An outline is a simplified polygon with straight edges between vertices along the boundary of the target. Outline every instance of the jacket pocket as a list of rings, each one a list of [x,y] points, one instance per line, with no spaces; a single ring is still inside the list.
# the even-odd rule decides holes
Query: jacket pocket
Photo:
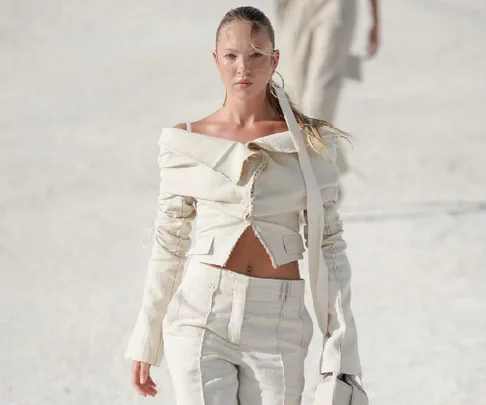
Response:
[[[300,234],[293,234],[291,235],[284,235],[283,238],[283,242],[285,250],[288,254],[293,255],[297,255],[302,254],[305,250],[304,244],[302,238]]]
[[[188,252],[188,255],[206,255],[211,254],[213,253],[214,237],[215,236],[208,236],[206,237],[198,238],[192,245]]]

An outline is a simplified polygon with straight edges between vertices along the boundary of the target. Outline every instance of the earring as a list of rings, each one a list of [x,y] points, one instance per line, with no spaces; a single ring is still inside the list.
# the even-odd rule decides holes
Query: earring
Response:
[[[277,71],[275,69],[272,74],[272,78],[271,82],[273,86],[281,88],[284,88],[284,79],[282,75]],[[279,77],[281,81],[281,85],[278,85],[273,79],[273,75],[276,74],[279,76]]]

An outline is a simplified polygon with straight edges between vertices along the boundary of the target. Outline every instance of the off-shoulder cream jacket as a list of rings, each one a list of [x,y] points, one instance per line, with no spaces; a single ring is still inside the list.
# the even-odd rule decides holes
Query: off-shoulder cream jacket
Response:
[[[162,322],[171,299],[180,284],[187,256],[191,256],[200,261],[222,266],[226,263],[237,240],[246,228],[251,227],[267,251],[274,267],[303,258],[303,253],[308,246],[310,287],[319,327],[324,337],[320,372],[335,372],[361,376],[356,327],[351,308],[351,270],[345,251],[346,245],[342,238],[342,224],[336,209],[337,186],[339,175],[335,162],[336,150],[336,136],[329,132],[321,132],[328,150],[324,156],[302,143],[305,138],[299,133],[300,140],[296,143],[296,123],[286,115],[290,130],[270,135],[245,143],[190,132],[176,128],[164,128],[159,141],[160,190],[153,248],[146,278],[142,306],[125,354],[129,358],[158,366],[163,356]],[[305,224],[301,237],[299,220],[302,213]],[[195,236],[192,244],[189,235],[194,224]]]

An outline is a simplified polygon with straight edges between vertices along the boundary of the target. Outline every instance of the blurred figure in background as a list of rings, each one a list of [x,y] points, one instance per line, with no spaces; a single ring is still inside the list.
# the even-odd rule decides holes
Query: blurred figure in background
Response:
[[[357,0],[276,0],[276,24],[279,31],[281,55],[288,55],[288,59],[282,58],[281,71],[294,101],[305,114],[333,123],[337,104],[342,85],[343,78],[347,75],[359,79],[359,58],[349,55],[356,24]],[[369,0],[372,14],[372,24],[369,34],[367,55],[370,59],[376,54],[379,44],[380,25],[378,0]],[[347,170],[348,166],[342,150],[338,147],[337,165],[343,175]],[[340,200],[342,200],[342,191],[340,190]]]

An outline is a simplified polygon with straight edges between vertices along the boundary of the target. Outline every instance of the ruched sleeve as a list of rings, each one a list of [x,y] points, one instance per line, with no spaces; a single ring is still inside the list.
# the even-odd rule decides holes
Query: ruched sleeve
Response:
[[[145,282],[141,308],[125,353],[125,357],[158,366],[161,362],[163,355],[163,348],[162,325],[169,303],[180,284],[186,260],[186,255],[190,245],[191,222],[195,217],[196,212],[194,199],[190,197],[172,194],[166,191],[164,186],[165,164],[168,152],[162,147],[159,155],[160,179],[160,190],[158,198],[158,208],[154,226],[154,237],[152,250]]]

